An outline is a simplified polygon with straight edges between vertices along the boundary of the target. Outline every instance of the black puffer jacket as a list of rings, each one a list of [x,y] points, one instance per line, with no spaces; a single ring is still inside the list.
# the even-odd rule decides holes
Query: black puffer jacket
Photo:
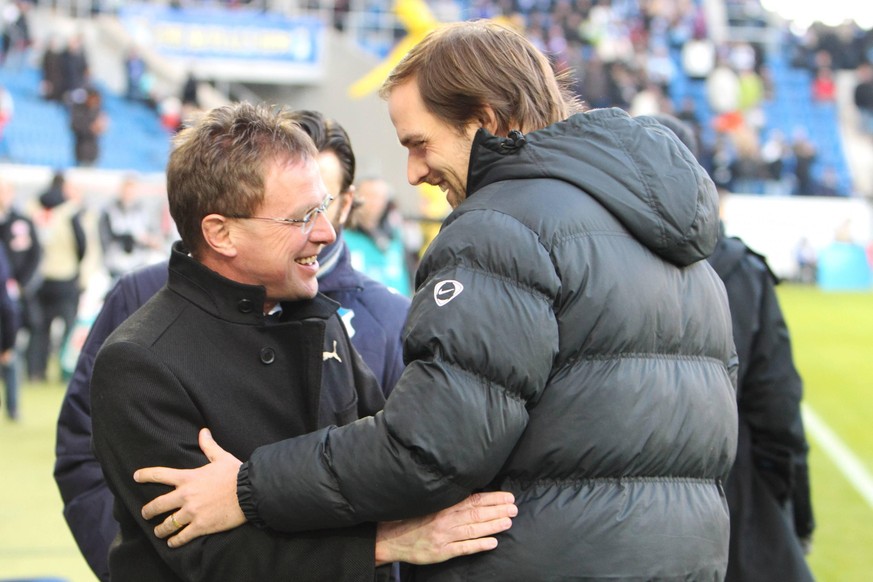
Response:
[[[482,580],[657,579],[722,580],[728,549],[728,512],[721,484],[732,463],[736,444],[735,364],[730,318],[722,284],[705,260],[717,241],[717,197],[707,174],[672,134],[655,121],[611,109],[581,114],[528,135],[497,138],[480,129],[473,145],[467,199],[454,211],[423,259],[405,334],[405,357],[409,363],[382,413],[349,425],[258,449],[244,468],[254,494],[246,515],[281,529],[301,529],[396,518],[439,509],[480,488],[510,490],[516,495],[520,513],[494,551],[416,570],[417,580]]]

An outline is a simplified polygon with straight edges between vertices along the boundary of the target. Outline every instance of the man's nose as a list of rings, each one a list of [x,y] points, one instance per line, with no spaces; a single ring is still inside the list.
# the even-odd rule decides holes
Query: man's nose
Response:
[[[315,221],[312,232],[310,234],[310,241],[325,244],[330,244],[336,240],[336,232],[324,212],[318,212],[313,220]]]
[[[409,183],[414,186],[422,183],[427,176],[429,172],[427,165],[416,157],[411,156],[408,158],[407,173],[407,178]]]

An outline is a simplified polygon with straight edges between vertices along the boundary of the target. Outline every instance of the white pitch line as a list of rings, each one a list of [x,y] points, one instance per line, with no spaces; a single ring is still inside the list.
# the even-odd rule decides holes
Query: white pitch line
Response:
[[[856,455],[852,451],[808,405],[801,404],[804,426],[811,436],[836,465],[869,506],[873,509],[873,477]]]

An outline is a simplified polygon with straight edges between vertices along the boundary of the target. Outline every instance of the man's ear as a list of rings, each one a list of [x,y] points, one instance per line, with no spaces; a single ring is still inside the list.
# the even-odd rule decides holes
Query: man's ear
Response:
[[[345,226],[351,213],[355,192],[355,186],[351,184],[345,192],[340,193],[337,202],[340,206],[337,217],[338,219],[338,224]]]
[[[481,111],[479,121],[480,126],[487,130],[492,134],[497,135],[499,127],[499,124],[493,109],[489,104],[485,104]]]
[[[237,249],[234,243],[233,234],[229,220],[224,216],[217,214],[210,214],[203,218],[201,222],[201,226],[203,237],[207,246],[217,253],[227,257],[235,257],[237,254]]]

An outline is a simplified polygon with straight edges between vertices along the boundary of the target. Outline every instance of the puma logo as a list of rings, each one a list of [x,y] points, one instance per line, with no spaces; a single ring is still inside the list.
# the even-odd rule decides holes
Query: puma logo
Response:
[[[337,341],[333,341],[333,352],[323,352],[323,361],[326,361],[330,359],[334,359],[341,363],[343,362],[337,353]]]

